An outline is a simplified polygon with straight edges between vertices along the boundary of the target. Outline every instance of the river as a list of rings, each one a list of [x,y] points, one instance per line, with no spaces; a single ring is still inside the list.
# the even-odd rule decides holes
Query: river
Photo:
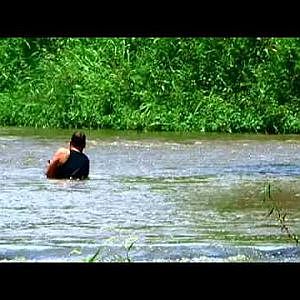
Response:
[[[0,177],[1,190],[0,199],[0,261],[86,261],[99,250],[98,260],[106,262],[124,261],[128,258],[135,262],[300,262],[300,248],[291,234],[300,234],[300,135],[260,135],[152,133],[144,133],[103,130],[86,130],[87,144],[85,152],[90,158],[90,175],[88,180],[80,181],[47,179],[44,174],[46,162],[59,147],[67,145],[73,130],[0,128],[0,163],[2,171]],[[275,209],[269,217],[272,207],[277,207],[281,215],[287,215],[281,224]],[[281,228],[284,223],[286,230]]]

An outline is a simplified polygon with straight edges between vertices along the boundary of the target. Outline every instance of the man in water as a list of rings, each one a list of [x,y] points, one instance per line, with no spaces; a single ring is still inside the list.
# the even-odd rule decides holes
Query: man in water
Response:
[[[61,148],[57,150],[52,159],[48,161],[48,165],[46,170],[46,174],[47,178],[54,178],[61,179],[65,178],[72,179],[84,179],[88,177],[89,173],[89,158],[82,152],[86,145],[86,137],[84,133],[80,132],[75,132],[71,138],[69,149],[65,148]]]

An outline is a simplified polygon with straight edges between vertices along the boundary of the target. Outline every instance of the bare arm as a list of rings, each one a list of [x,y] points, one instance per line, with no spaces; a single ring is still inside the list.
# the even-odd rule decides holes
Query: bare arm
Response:
[[[61,148],[57,150],[52,159],[50,160],[45,173],[48,179],[49,178],[55,178],[57,170],[58,167],[66,162],[69,157],[70,153],[70,150],[66,148]]]

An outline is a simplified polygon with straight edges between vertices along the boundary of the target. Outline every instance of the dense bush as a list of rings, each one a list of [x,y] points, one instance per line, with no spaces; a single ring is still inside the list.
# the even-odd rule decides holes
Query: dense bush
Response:
[[[23,126],[73,128],[103,128],[176,131],[300,133],[300,39],[294,38],[133,38],[1,38],[0,43],[0,125],[11,126]]]

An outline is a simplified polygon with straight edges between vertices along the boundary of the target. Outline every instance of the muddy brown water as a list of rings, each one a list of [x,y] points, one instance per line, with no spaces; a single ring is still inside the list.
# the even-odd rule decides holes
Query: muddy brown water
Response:
[[[51,180],[44,177],[45,163],[59,146],[66,146],[73,130],[47,130],[8,128],[0,128],[0,182],[1,186],[0,201],[0,260],[5,261],[15,260],[38,261],[85,261],[100,248],[99,261],[126,261],[128,245],[134,243],[128,254],[131,261],[196,261],[229,262],[234,261],[261,262],[283,262],[300,261],[300,247],[281,228],[275,214],[267,215],[274,203],[286,217],[285,223],[292,234],[300,234],[300,137],[296,135],[236,135],[120,132],[105,130],[86,130],[87,140],[86,152],[91,162],[90,179],[85,181]],[[270,183],[272,200],[268,198],[268,187]]]

